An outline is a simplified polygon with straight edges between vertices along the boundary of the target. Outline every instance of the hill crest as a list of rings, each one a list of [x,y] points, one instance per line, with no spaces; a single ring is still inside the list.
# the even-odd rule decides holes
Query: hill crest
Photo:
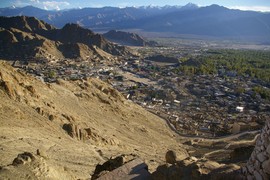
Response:
[[[40,58],[51,59],[74,58],[80,58],[85,59],[86,57],[90,57],[97,52],[92,50],[94,46],[105,52],[97,55],[102,56],[106,59],[106,53],[119,56],[130,54],[129,50],[124,47],[118,46],[108,41],[100,35],[95,33],[91,30],[85,29],[76,24],[67,24],[62,29],[58,29],[44,22],[33,17],[17,16],[19,17],[0,17],[0,34],[2,41],[0,41],[1,45],[1,51],[0,56],[7,59],[10,58]],[[81,56],[81,54],[85,54],[85,56]]]
[[[102,35],[106,38],[111,41],[122,45],[133,46],[157,46],[158,44],[157,42],[153,41],[148,41],[146,40],[142,37],[137,34],[129,32],[119,31],[114,30],[110,30],[110,31]]]

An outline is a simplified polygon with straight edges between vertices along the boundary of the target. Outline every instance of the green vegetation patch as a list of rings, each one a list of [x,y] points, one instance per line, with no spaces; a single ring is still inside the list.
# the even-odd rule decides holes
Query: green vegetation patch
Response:
[[[236,75],[242,75],[257,78],[266,82],[270,82],[270,51],[248,50],[233,50],[230,49],[226,50],[209,50],[200,55],[193,57],[186,58],[186,57],[182,59],[182,66],[180,66],[179,70],[187,74],[217,74],[217,73],[231,76]]]

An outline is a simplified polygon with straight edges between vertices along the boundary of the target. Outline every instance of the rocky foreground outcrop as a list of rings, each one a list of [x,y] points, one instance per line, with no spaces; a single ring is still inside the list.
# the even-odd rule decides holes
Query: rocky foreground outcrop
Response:
[[[257,137],[256,145],[246,166],[241,169],[241,173],[243,174],[245,178],[249,180],[253,179],[260,180],[265,180],[270,179],[270,121],[269,119],[258,138]]]
[[[164,155],[168,149],[174,150],[180,160],[186,158],[188,154],[182,145],[175,140],[174,135],[163,120],[146,111],[140,107],[127,100],[117,91],[107,84],[97,79],[87,79],[75,81],[70,81],[59,80],[55,83],[50,84],[41,82],[35,78],[25,74],[18,69],[17,70],[4,62],[0,62],[0,168],[0,177],[11,178],[24,179],[28,178],[33,179],[84,179],[91,178],[97,164],[102,164],[111,157],[121,154],[134,154],[144,160],[148,165],[150,172],[154,171],[158,165],[164,163]],[[20,155],[18,160],[14,161],[15,157],[25,152],[32,153],[34,158],[28,158],[28,154]],[[25,163],[18,163],[22,160]]]
[[[214,161],[209,160],[205,159],[198,159],[195,157],[190,156],[183,160],[177,160],[176,155],[173,151],[168,151],[165,156],[166,160],[166,164],[160,165],[152,175],[151,178],[154,180],[168,180],[191,179],[202,179],[209,180],[207,179],[218,180],[233,179],[237,179],[241,178],[241,177],[238,172],[236,172],[240,167],[234,164],[221,164]]]

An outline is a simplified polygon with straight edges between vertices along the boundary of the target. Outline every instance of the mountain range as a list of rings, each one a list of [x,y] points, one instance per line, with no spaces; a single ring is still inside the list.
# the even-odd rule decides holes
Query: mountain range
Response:
[[[105,39],[102,35],[94,33],[93,31],[81,27],[77,24],[68,23],[62,29],[58,29],[53,26],[33,17],[19,16],[15,17],[0,17],[0,57],[8,59],[17,58],[32,58],[30,57],[39,58],[55,59],[68,58],[80,58],[84,59],[88,58],[92,58],[96,56],[100,57],[99,60],[103,57],[107,59],[112,55],[122,55],[129,54],[129,52],[125,47],[116,45]]]
[[[203,36],[208,36],[220,38],[226,38],[230,39],[235,38],[243,40],[254,40],[263,42],[270,38],[270,13],[266,13],[251,11],[232,10],[218,5],[214,5],[203,7],[199,7],[193,4],[189,4],[185,6],[170,6],[158,7],[152,6],[119,8],[115,7],[92,8],[74,9],[59,11],[48,11],[29,6],[21,8],[4,8],[0,9],[0,16],[14,16],[23,15],[36,17],[59,28],[64,26],[67,23],[75,23],[98,32],[102,32],[114,29],[115,30],[137,30],[145,32],[156,32],[160,33],[164,36],[192,35]]]

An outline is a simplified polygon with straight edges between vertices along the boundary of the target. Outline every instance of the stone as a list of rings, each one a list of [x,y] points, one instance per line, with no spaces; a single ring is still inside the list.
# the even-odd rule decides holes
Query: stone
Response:
[[[253,174],[254,170],[254,167],[252,165],[248,165],[247,168],[250,174]]]
[[[254,176],[256,180],[263,180],[262,176],[258,171],[254,171]]]
[[[114,170],[120,167],[129,162],[134,162],[130,164],[136,163],[134,164],[138,163],[139,164],[144,162],[135,156],[136,155],[131,154],[129,155],[122,155],[112,158],[111,158],[107,161],[102,164],[98,164],[95,169],[93,176],[92,174],[92,179],[96,179],[103,175],[104,175],[104,171],[109,172]],[[136,165],[133,165],[131,169],[136,167]],[[122,171],[126,171],[128,169],[122,169]]]
[[[247,178],[247,180],[253,180],[253,177],[250,175],[248,175]]]
[[[257,160],[256,160],[254,165],[255,169],[255,170],[259,171],[260,169],[260,162]]]
[[[98,180],[113,180],[117,178],[118,179],[148,179],[150,178],[150,174],[148,171],[148,167],[142,160],[138,158],[131,161],[112,171],[111,172],[105,171],[107,173],[103,174],[101,171],[100,178],[99,176]],[[92,179],[94,179],[93,177]]]
[[[49,120],[52,121],[55,119],[55,116],[51,114],[50,116],[49,114]]]
[[[244,174],[248,174],[246,173],[248,172],[246,167],[243,167],[242,169],[242,173]]]
[[[264,180],[269,180],[270,178],[270,176],[264,173],[263,172],[262,176]]]
[[[262,151],[261,154],[260,152],[257,156],[257,158],[260,162],[264,162],[267,158]]]
[[[270,154],[270,146],[269,144],[266,150],[266,151],[268,154],[269,156]]]
[[[177,163],[176,162],[176,159],[177,157],[175,152],[171,150],[167,151],[167,152],[165,156],[166,163],[173,164]]]
[[[268,160],[262,163],[262,167],[265,173],[266,173],[270,175],[270,159],[268,159]]]
[[[257,138],[259,139],[256,141],[256,146],[261,146],[262,144],[262,143],[261,139]]]

